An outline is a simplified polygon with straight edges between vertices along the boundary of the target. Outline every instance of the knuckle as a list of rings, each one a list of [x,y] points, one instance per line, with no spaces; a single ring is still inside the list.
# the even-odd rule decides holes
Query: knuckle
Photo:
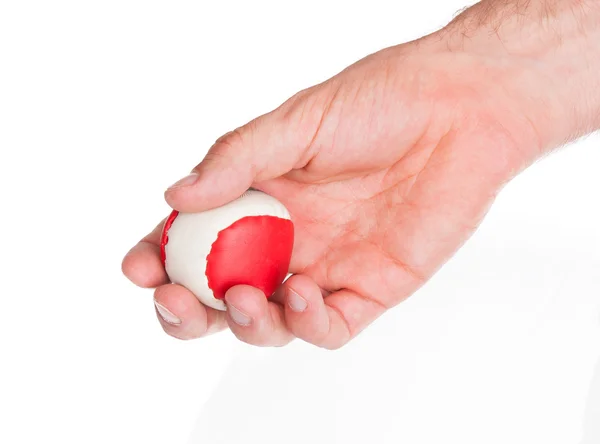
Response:
[[[209,153],[213,152],[218,153],[222,151],[229,151],[238,149],[244,145],[245,140],[247,131],[240,127],[228,133],[223,136],[217,140],[213,146],[209,151]]]
[[[248,136],[248,130],[243,128],[238,128],[222,136],[211,146],[200,163],[193,170],[197,172],[202,168],[212,165],[217,165],[225,163],[230,163],[236,159],[238,153],[246,147]]]
[[[220,143],[211,147],[204,157],[200,165],[205,165],[207,164],[219,162],[227,159],[229,150],[228,145],[225,145],[225,142],[220,142]]]

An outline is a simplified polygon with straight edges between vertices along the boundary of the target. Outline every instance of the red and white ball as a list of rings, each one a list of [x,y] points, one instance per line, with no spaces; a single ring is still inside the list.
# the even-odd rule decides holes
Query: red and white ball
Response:
[[[161,256],[170,280],[187,288],[205,305],[220,310],[227,309],[223,300],[227,290],[236,285],[244,284],[259,288],[269,298],[287,276],[294,242],[294,227],[287,209],[278,200],[260,191],[250,190],[237,199],[223,206],[200,213],[181,213],[173,211],[164,225],[161,242]]]

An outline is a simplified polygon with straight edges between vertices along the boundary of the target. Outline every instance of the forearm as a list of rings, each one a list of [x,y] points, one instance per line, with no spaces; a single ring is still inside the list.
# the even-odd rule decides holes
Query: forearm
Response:
[[[509,80],[513,93],[519,95],[524,108],[530,110],[530,118],[540,136],[542,149],[550,149],[600,128],[600,0],[484,0],[460,14],[443,32],[447,44],[450,49],[476,53],[512,63],[516,60],[521,68],[513,72],[513,78]]]

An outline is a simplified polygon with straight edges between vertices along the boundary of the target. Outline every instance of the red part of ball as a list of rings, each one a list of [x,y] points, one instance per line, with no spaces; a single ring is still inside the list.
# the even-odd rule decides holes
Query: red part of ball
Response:
[[[223,299],[227,290],[236,285],[248,285],[260,289],[269,298],[285,278],[288,272],[291,258],[294,240],[294,224],[289,220],[271,216],[248,216],[237,221],[219,233],[217,239],[213,244],[207,259],[206,275],[208,279],[208,284],[216,299]]]
[[[168,232],[174,221],[179,213],[177,210],[173,210],[166,220],[161,234],[160,247],[160,256],[164,266],[166,262],[166,256],[165,247],[168,242]]]

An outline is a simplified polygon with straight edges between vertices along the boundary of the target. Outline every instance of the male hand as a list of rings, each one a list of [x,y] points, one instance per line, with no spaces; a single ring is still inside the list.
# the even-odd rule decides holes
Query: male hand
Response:
[[[498,3],[481,3],[441,31],[417,41],[383,50],[362,60],[323,83],[298,93],[277,109],[220,138],[190,176],[169,188],[164,197],[174,209],[184,212],[202,211],[227,203],[252,186],[275,197],[288,208],[295,226],[295,243],[289,278],[269,301],[257,288],[235,286],[226,293],[227,313],[203,306],[185,287],[170,284],[159,257],[158,244],[162,223],[127,254],[123,264],[124,273],[139,287],[156,287],[155,298],[161,324],[168,334],[183,339],[196,338],[229,327],[240,340],[260,346],[282,346],[295,337],[331,350],[347,343],[384,312],[404,300],[428,280],[474,232],[503,185],[544,152],[596,126],[592,112],[569,102],[575,93],[559,75],[566,62],[577,71],[570,46],[581,47],[586,38],[598,38],[596,33],[585,38],[574,32],[551,54],[538,54],[551,41],[539,30],[538,43],[513,38],[517,30],[511,17],[504,18],[493,36],[484,21],[471,36],[466,31],[484,6]],[[536,29],[537,10],[528,10],[532,17],[528,30]]]

